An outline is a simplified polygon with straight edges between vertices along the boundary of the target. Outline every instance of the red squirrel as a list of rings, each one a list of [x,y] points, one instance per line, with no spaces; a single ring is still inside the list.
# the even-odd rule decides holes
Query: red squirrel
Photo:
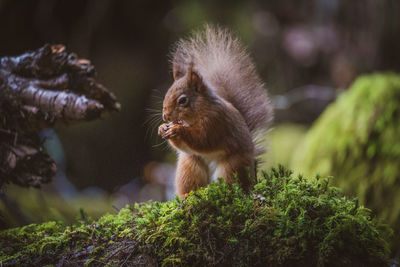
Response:
[[[255,176],[255,159],[259,152],[254,137],[256,133],[267,128],[273,117],[273,110],[263,83],[256,72],[255,65],[245,49],[237,38],[233,37],[229,30],[219,27],[206,26],[203,30],[195,33],[192,37],[178,41],[172,54],[172,65],[174,82],[167,92],[163,102],[163,112],[162,116],[165,123],[159,126],[158,133],[162,138],[167,139],[169,143],[178,153],[178,158],[175,182],[178,195],[182,197],[187,195],[190,191],[210,183],[212,177],[222,177],[227,183],[232,183],[236,174],[240,184],[244,189],[248,189],[250,185],[250,178]]]

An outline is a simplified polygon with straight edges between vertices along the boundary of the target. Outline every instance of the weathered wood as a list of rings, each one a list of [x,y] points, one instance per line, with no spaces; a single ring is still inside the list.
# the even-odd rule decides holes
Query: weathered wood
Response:
[[[42,150],[42,141],[38,134],[41,129],[52,127],[58,121],[66,122],[75,121],[92,120],[100,117],[106,113],[118,111],[120,106],[113,94],[95,80],[95,67],[87,60],[78,58],[75,54],[67,52],[63,45],[51,45],[47,44],[34,52],[30,52],[14,57],[4,57],[0,59],[0,186],[6,183],[11,182],[24,186],[38,186],[49,181],[56,171],[55,162]]]

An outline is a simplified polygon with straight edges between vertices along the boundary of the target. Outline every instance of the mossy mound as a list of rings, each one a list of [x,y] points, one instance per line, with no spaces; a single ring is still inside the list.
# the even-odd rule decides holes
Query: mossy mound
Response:
[[[363,76],[357,79],[350,89],[341,95],[335,103],[331,104],[309,131],[302,145],[298,147],[293,159],[297,161],[292,167],[306,174],[318,173],[325,176],[330,175],[334,176],[333,183],[343,189],[346,194],[355,195],[359,198],[361,203],[369,207],[400,233],[400,76],[392,73]]]
[[[84,222],[76,226],[66,226],[54,222],[11,229],[0,233],[0,261],[6,265],[15,264],[104,265],[131,265],[226,266],[385,266],[389,252],[387,240],[390,230],[376,221],[371,219],[369,210],[359,205],[356,199],[348,199],[342,196],[339,189],[328,186],[328,180],[317,177],[315,180],[293,177],[290,172],[281,167],[277,170],[273,169],[269,174],[262,173],[251,194],[245,194],[237,184],[229,185],[222,182],[212,184],[191,193],[187,199],[177,199],[167,202],[150,202],[138,204],[122,209],[117,215],[106,215],[94,222]]]

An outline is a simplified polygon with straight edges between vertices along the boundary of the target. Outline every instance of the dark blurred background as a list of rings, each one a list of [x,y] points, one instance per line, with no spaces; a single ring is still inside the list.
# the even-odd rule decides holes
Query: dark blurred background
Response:
[[[44,0],[30,1],[0,0],[0,56],[15,55],[41,47],[44,43],[61,43],[81,57],[90,59],[97,69],[99,81],[116,94],[122,106],[122,112],[100,121],[57,127],[55,133],[51,131],[42,134],[48,137],[48,151],[58,160],[60,172],[55,179],[55,183],[43,191],[56,192],[66,199],[85,193],[108,197],[111,193],[116,198],[123,196],[119,206],[130,201],[152,199],[164,200],[169,197],[165,194],[169,187],[173,167],[160,162],[173,162],[173,153],[156,136],[157,124],[150,118],[159,107],[164,93],[172,82],[168,54],[174,42],[206,23],[219,24],[231,28],[249,49],[256,63],[259,73],[266,83],[276,109],[276,127],[284,123],[295,123],[300,127],[307,128],[336,96],[340,90],[345,90],[358,74],[381,70],[400,71],[400,2],[396,0],[369,0],[357,1],[337,0],[239,1],[235,0],[223,1],[128,1],[96,0],[62,1]],[[12,198],[22,194],[10,189],[8,201],[19,202]],[[105,204],[109,211],[113,204]],[[89,204],[76,204],[85,208]]]

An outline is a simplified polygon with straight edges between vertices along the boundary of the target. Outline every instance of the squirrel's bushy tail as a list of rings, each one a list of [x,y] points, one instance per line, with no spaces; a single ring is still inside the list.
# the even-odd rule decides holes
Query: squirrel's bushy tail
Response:
[[[177,43],[172,55],[172,61],[174,73],[186,73],[189,65],[193,63],[192,67],[201,77],[204,83],[219,96],[232,104],[242,115],[250,130],[253,134],[259,131],[267,128],[273,117],[273,112],[272,107],[263,84],[257,73],[253,62],[246,50],[241,44],[237,38],[233,37],[229,30],[219,27],[214,27],[207,25],[203,29],[194,33],[190,38],[181,40]]]

